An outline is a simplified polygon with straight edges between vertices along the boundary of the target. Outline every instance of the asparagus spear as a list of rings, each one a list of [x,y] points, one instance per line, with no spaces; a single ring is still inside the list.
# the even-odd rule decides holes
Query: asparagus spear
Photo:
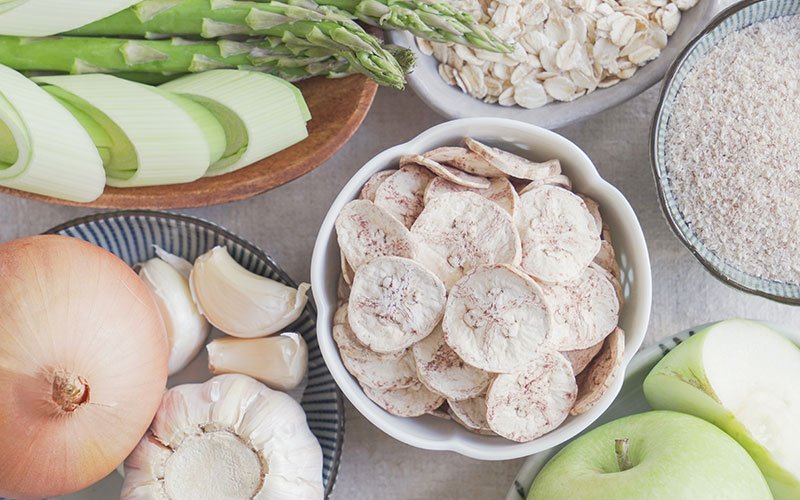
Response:
[[[328,48],[349,61],[354,69],[372,77],[379,83],[401,89],[405,80],[401,68],[393,57],[384,49],[376,38],[366,32],[345,14],[333,7],[312,9],[275,1],[265,4],[233,0],[145,0],[130,8],[69,33],[70,35],[151,37],[160,34],[171,36],[189,35],[210,38],[232,35],[265,35],[283,38],[293,46]]]
[[[441,1],[428,2],[423,0],[317,0],[320,5],[332,6],[355,15],[361,21],[384,28],[408,31],[418,37],[439,42],[450,42],[494,52],[512,52],[512,45],[496,36],[488,27],[477,22],[472,15],[454,8],[450,5]]]
[[[295,26],[293,31],[286,31],[281,38],[273,37],[244,42],[227,40],[205,41],[191,41],[179,38],[152,40],[82,37],[67,37],[25,38],[0,36],[0,63],[19,70],[82,73],[144,72],[162,74],[196,72],[219,68],[238,68],[265,71],[295,80],[327,73],[334,68],[339,71],[342,59],[348,63],[350,71],[363,72],[381,84],[402,89],[404,82],[404,71],[392,54],[379,45],[377,41],[367,42],[353,34],[357,42],[351,41],[350,49],[342,50],[344,40],[336,29],[330,32],[336,39],[326,38],[325,31],[316,27],[306,30],[306,38],[295,34],[300,28]]]
[[[452,42],[492,51],[509,52],[512,48],[497,37],[485,26],[481,25],[470,15],[443,3],[429,3],[419,0],[316,0],[289,0],[285,3],[273,0],[258,3],[240,0],[144,0],[138,4],[111,16],[77,29],[69,34],[96,36],[144,36],[150,33],[161,33],[173,35],[199,35],[206,38],[235,34],[254,35],[259,34],[278,35],[286,23],[299,20],[310,21],[333,19],[345,23],[351,16],[380,27],[410,31],[417,36],[441,42]]]

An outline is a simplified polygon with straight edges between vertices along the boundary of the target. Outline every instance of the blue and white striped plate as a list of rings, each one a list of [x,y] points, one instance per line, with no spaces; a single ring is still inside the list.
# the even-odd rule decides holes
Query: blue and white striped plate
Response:
[[[124,211],[89,216],[68,222],[46,231],[78,238],[107,249],[131,265],[154,257],[153,244],[190,261],[217,245],[225,246],[233,258],[250,271],[294,287],[296,283],[263,251],[251,243],[210,222],[190,217],[161,212],[141,211]],[[321,444],[324,458],[323,480],[327,497],[333,488],[341,454],[344,431],[343,399],[323,360],[316,338],[316,311],[310,299],[308,305],[299,320],[285,329],[302,334],[309,347],[309,380],[301,401],[310,428]],[[67,498],[77,500],[106,500],[119,497],[121,479],[114,473],[96,485]],[[183,371],[170,378],[169,385],[207,380],[210,376],[207,370],[207,358],[204,352]]]
[[[762,21],[787,16],[800,15],[800,3],[796,0],[745,0],[736,3],[716,16],[700,35],[691,42],[675,60],[666,75],[651,131],[650,148],[651,161],[662,211],[673,231],[694,256],[716,277],[727,284],[747,292],[790,304],[800,304],[800,284],[765,279],[743,272],[728,262],[724,261],[708,248],[694,233],[680,209],[669,175],[669,166],[666,159],[666,137],[670,118],[675,102],[684,82],[695,66],[713,47],[730,34]]]

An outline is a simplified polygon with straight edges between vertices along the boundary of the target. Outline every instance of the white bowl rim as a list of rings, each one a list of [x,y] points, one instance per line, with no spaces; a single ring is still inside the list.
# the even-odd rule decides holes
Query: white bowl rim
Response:
[[[486,117],[452,120],[430,128],[408,141],[390,148],[376,155],[357,171],[336,197],[321,225],[312,255],[311,270],[312,291],[326,288],[325,277],[327,247],[335,237],[334,223],[342,207],[356,196],[362,186],[373,173],[389,167],[390,161],[411,150],[419,151],[418,144],[459,129],[478,126],[489,131],[511,127],[529,135],[547,137],[591,167],[585,169],[590,181],[615,199],[616,208],[625,218],[635,224],[634,237],[630,242],[637,259],[636,289],[640,304],[639,310],[633,312],[633,327],[627,334],[632,336],[634,348],[626,351],[620,373],[615,379],[601,402],[588,412],[576,418],[583,418],[585,423],[567,431],[561,427],[530,442],[520,444],[508,440],[508,445],[501,448],[486,449],[478,444],[466,442],[455,435],[435,442],[387,425],[383,420],[389,414],[369,400],[344,367],[331,334],[330,318],[336,306],[319,299],[321,292],[314,295],[318,313],[317,323],[318,339],[323,357],[340,389],[361,414],[385,433],[402,442],[418,448],[439,451],[452,451],[471,458],[482,460],[507,460],[523,457],[549,449],[572,438],[599,417],[613,402],[621,388],[627,366],[644,340],[649,320],[652,298],[652,280],[648,250],[642,229],[634,210],[621,192],[601,177],[593,163],[581,149],[563,136],[542,127],[510,119]]]

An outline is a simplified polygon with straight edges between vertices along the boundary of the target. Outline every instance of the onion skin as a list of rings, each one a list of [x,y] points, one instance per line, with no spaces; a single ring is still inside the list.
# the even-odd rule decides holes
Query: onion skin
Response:
[[[113,471],[135,447],[157,411],[166,382],[169,350],[165,328],[154,299],[145,284],[123,261],[103,249],[72,237],[49,235],[19,239],[0,246],[0,402],[0,497],[37,498],[68,494],[91,485]]]

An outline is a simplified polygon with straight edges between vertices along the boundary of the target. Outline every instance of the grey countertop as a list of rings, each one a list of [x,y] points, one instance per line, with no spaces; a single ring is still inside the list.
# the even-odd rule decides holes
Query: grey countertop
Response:
[[[672,234],[661,215],[650,170],[648,155],[648,130],[657,99],[657,89],[651,89],[637,98],[583,122],[558,131],[579,145],[592,158],[603,176],[619,188],[628,198],[641,220],[652,258],[654,288],[653,305],[647,343],[700,323],[736,316],[780,322],[789,325],[800,324],[800,309],[743,294],[718,282],[699,265]],[[361,129],[337,155],[317,170],[287,185],[250,200],[215,207],[180,211],[216,222],[261,246],[296,280],[308,280],[311,253],[319,225],[333,199],[352,174],[377,152],[404,141],[442,121],[410,92],[401,93],[382,89]],[[369,500],[388,499],[423,500],[451,499],[490,500],[503,499],[522,461],[482,462],[445,452],[429,452],[409,447],[383,434],[348,404],[345,443],[334,500]],[[3,195],[0,199],[0,241],[36,233],[67,220],[92,212],[90,210],[52,206]]]

